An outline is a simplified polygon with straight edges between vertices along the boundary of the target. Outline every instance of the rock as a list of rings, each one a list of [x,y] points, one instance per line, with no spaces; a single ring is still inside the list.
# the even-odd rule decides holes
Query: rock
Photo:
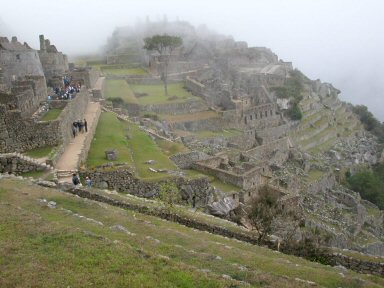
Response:
[[[156,161],[154,160],[149,160],[144,163],[146,164],[150,164],[151,165],[156,163]]]
[[[238,203],[230,197],[226,197],[218,201],[207,205],[210,214],[221,217],[224,217],[230,214],[231,211],[236,209],[238,207]]]
[[[56,208],[57,203],[53,201],[49,201],[47,205],[49,208]]]

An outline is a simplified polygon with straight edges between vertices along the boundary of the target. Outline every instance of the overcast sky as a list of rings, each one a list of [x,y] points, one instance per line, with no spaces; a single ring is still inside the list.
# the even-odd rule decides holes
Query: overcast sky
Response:
[[[60,50],[67,54],[95,52],[111,34],[116,26],[131,25],[148,17],[153,20],[162,19],[165,14],[170,22],[177,19],[187,21],[194,25],[204,24],[221,34],[233,35],[236,40],[248,42],[249,46],[265,46],[272,49],[283,61],[292,61],[294,66],[299,69],[312,79],[320,79],[324,82],[329,82],[342,91],[341,98],[355,104],[366,104],[379,120],[384,121],[384,1],[380,0],[212,0],[138,0],[32,0],[0,0],[0,33],[15,34],[21,42],[25,41],[38,50],[38,34],[44,34]]]

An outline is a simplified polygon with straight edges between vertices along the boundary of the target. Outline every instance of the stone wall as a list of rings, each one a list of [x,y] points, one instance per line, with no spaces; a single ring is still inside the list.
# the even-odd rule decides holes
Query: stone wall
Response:
[[[287,137],[286,137],[268,143],[264,145],[259,146],[250,150],[243,152],[243,156],[258,159],[258,161],[269,161],[273,160],[279,163],[284,163],[288,159],[289,155],[289,142]],[[274,156],[279,156],[276,160]],[[280,153],[277,155],[277,151]]]
[[[6,154],[0,154],[0,173],[10,173],[16,175],[33,171],[43,171],[49,168],[47,165],[39,163],[35,160],[31,158],[15,153],[8,153]]]
[[[83,84],[88,88],[90,89],[94,88],[95,85],[100,76],[100,71],[96,69],[90,67],[86,67],[84,68],[76,68],[70,72],[70,76],[72,77],[72,81],[77,82],[79,82]]]
[[[215,117],[217,118],[213,118],[198,120],[182,122],[176,122],[168,124],[170,125],[172,129],[176,129],[190,131],[199,131],[203,130],[216,131],[219,129],[228,129],[233,128],[233,123],[230,122],[220,117]]]
[[[0,153],[15,152],[13,151],[21,152],[44,146],[55,146],[59,144],[61,137],[59,127],[60,124],[58,120],[47,122],[36,122],[30,119],[23,119],[20,111],[16,110],[7,110],[5,105],[0,105]]]
[[[342,266],[357,272],[367,274],[372,274],[382,276],[384,276],[384,263],[375,262],[371,262],[358,259],[349,257],[341,254],[339,253],[332,253],[334,254],[326,255],[326,257],[329,263],[333,266],[341,265]]]
[[[197,161],[204,160],[210,157],[211,156],[209,156],[203,152],[197,151],[193,151],[185,153],[181,153],[174,155],[173,154],[170,158],[179,168],[184,169],[188,169],[192,168],[192,164]]]
[[[188,180],[183,178],[174,178],[170,180],[166,180],[157,182],[146,182],[135,177],[128,167],[121,166],[121,168],[99,169],[95,170],[81,171],[80,174],[81,179],[83,179],[87,176],[91,178],[95,187],[100,188],[104,188],[113,189],[120,192],[127,193],[141,197],[150,198],[159,197],[162,183],[170,182],[175,183],[183,200],[192,205],[192,197],[195,196],[196,206],[206,207],[210,196],[213,192],[213,188],[211,187],[207,178],[200,178]]]
[[[307,192],[312,194],[316,194],[322,191],[331,189],[337,184],[335,176],[333,173],[329,172],[324,175],[318,180],[310,185],[307,189]]]
[[[12,41],[10,41],[5,37],[0,37],[0,65],[3,70],[3,81],[5,85],[9,88],[11,87],[11,83],[16,80],[20,77],[22,78],[28,75],[33,75],[44,76],[43,68],[40,61],[37,51],[30,48],[26,43],[22,44],[18,42],[16,37],[12,38]]]
[[[60,142],[65,146],[70,142],[73,137],[71,128],[74,121],[81,119],[83,119],[86,109],[90,99],[90,96],[88,91],[85,87],[81,87],[83,88],[77,93],[75,98],[71,100],[64,100],[68,103],[65,108],[61,113],[58,120],[60,123],[59,127],[60,135]]]
[[[197,100],[193,100],[193,101],[182,102],[178,103],[156,104],[144,105],[140,107],[141,111],[146,112],[153,112],[159,114],[168,114],[173,115],[182,114],[195,113],[208,110],[208,108],[204,102],[202,101]]]
[[[31,119],[23,119],[21,112],[18,110],[8,110],[5,105],[0,105],[0,153],[15,152],[13,151],[21,152],[44,146],[57,146],[61,144],[67,145],[72,138],[71,126],[74,121],[83,118],[84,113],[89,101],[88,91],[86,89],[82,89],[73,100],[65,101],[67,104],[65,108],[61,113],[58,119],[51,121],[40,121],[36,122]]]

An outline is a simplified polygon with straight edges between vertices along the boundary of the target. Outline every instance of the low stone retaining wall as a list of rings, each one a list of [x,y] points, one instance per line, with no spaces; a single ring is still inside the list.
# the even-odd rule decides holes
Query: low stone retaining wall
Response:
[[[168,114],[173,115],[182,114],[195,113],[203,111],[207,111],[208,109],[207,105],[202,101],[196,100],[192,101],[190,101],[178,103],[169,103],[156,105],[154,104],[141,106],[141,111],[146,112],[154,112],[158,114]]]
[[[82,180],[87,176],[92,179],[94,187],[104,189],[113,189],[117,191],[131,194],[137,196],[147,198],[153,198],[158,197],[163,188],[162,185],[166,183],[174,183],[178,189],[182,200],[192,206],[193,197],[194,195],[196,207],[204,207],[208,204],[209,198],[213,192],[213,187],[210,186],[208,179],[203,177],[190,180],[180,177],[164,180],[157,182],[149,182],[141,180],[135,177],[129,168],[123,166],[120,168],[112,167],[104,169],[80,171],[80,176]]]
[[[346,256],[339,253],[335,253],[330,255],[326,255],[326,257],[329,263],[333,266],[340,265],[357,272],[367,274],[372,274],[380,276],[384,276],[384,263],[380,263],[370,262]]]
[[[173,154],[170,158],[179,168],[184,169],[191,169],[194,162],[207,159],[211,157],[203,152],[199,151],[192,151],[190,152],[185,153],[181,153],[174,155]]]
[[[0,154],[0,173],[9,173],[18,175],[24,173],[34,171],[43,171],[48,169],[51,167],[44,164],[39,163],[34,159],[21,155],[17,153],[8,153],[6,154]]]

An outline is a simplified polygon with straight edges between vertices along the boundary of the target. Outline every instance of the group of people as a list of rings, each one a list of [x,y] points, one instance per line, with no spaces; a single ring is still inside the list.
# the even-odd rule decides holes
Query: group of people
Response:
[[[48,96],[49,101],[50,100],[58,99],[61,100],[69,100],[73,99],[80,90],[81,88],[81,83],[79,82],[75,84],[71,84],[72,78],[69,76],[64,76],[63,79],[63,87],[56,87],[53,89],[55,94],[56,95]]]
[[[72,176],[72,181],[73,185],[78,186],[82,186],[80,179],[80,177],[75,173],[73,173]],[[92,187],[93,182],[92,181],[90,177],[86,176],[85,183],[87,186],[88,187]]]
[[[88,131],[87,122],[87,120],[85,119],[83,120],[78,120],[73,122],[72,125],[72,131],[73,137],[76,137],[80,132],[83,133]]]

